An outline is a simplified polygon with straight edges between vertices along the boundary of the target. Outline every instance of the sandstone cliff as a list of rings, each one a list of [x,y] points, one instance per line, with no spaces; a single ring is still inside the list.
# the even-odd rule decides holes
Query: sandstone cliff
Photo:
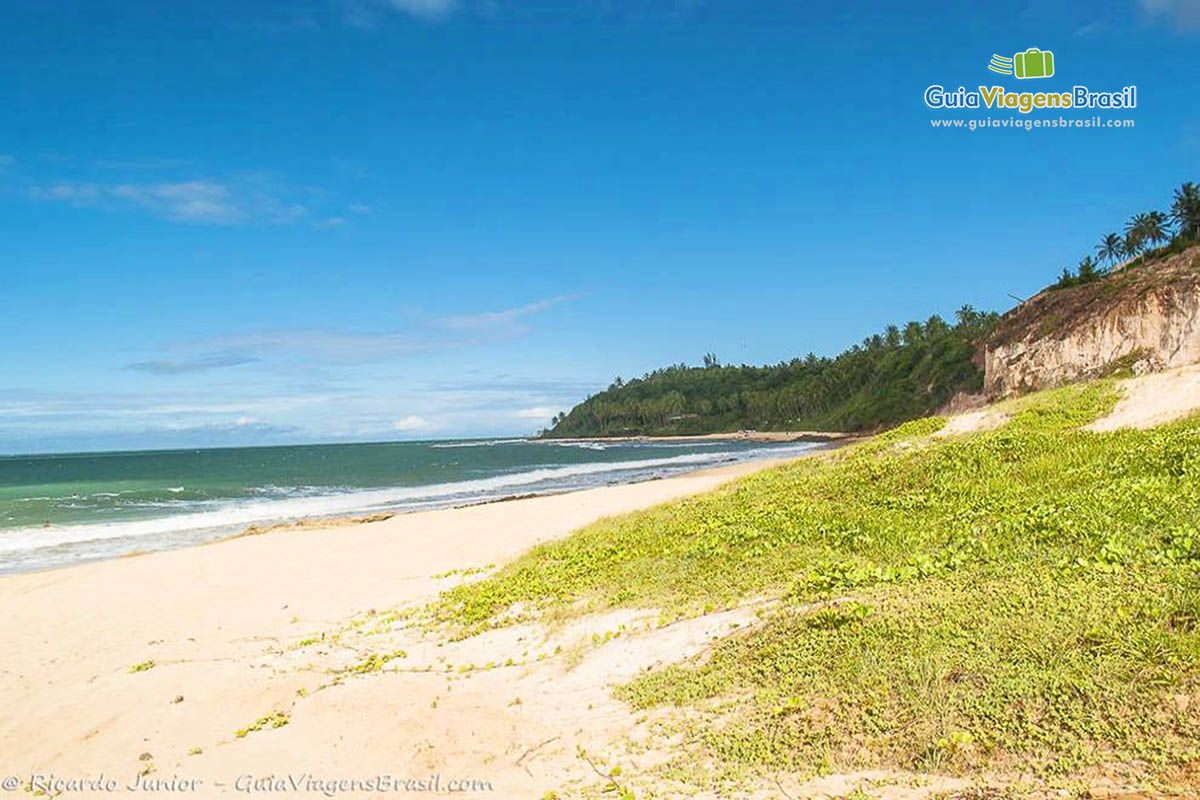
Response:
[[[1137,374],[1200,362],[1200,245],[1153,263],[1125,270],[1093,283],[1067,289],[1046,290],[1005,314],[978,354],[985,372],[985,393],[994,398],[1104,375],[1127,366]]]

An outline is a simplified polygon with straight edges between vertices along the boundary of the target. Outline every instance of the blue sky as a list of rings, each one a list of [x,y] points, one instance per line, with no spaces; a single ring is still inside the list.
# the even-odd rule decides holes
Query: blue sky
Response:
[[[726,362],[769,363],[807,353],[832,354],[889,323],[951,312],[964,303],[999,311],[1051,280],[1133,212],[1166,205],[1174,185],[1199,176],[1200,0],[1066,2],[807,4],[750,0],[329,0],[79,3],[6,1],[0,41],[0,238],[0,452],[247,444],[526,433],[610,381],[713,352]],[[932,130],[931,117],[985,117],[981,112],[932,112],[921,99],[930,83],[1022,89],[1139,87],[1139,108],[1105,115],[1135,119],[1133,130]],[[1034,46],[1055,51],[1058,76],[1041,83],[987,73],[988,59]]]

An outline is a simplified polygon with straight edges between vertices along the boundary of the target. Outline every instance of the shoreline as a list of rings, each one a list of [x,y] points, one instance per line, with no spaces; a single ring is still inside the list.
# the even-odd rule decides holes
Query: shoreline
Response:
[[[239,538],[286,531],[318,530],[378,523],[398,517],[417,514],[429,514],[453,510],[517,502],[541,498],[569,495],[618,486],[634,486],[692,476],[702,476],[708,473],[719,473],[736,467],[758,465],[764,469],[817,453],[831,451],[841,444],[815,449],[802,455],[786,458],[765,458],[707,467],[664,477],[652,477],[626,483],[616,483],[598,487],[550,490],[543,492],[521,493],[462,503],[441,508],[386,511],[367,514],[303,517],[298,519],[250,525],[240,531],[190,546],[207,546]],[[153,553],[167,551],[152,551],[128,555],[149,555]]]
[[[717,474],[740,467],[757,465],[762,470],[792,461],[835,450],[866,438],[862,435],[837,434],[846,438],[827,441],[825,445],[797,456],[785,457],[769,457],[707,467],[664,477],[653,477],[640,480],[597,487],[552,490],[544,492],[520,493],[448,506],[444,508],[384,511],[362,514],[305,517],[262,524],[252,524],[237,532],[189,546],[207,546],[245,537],[279,532],[316,530],[363,525],[382,522],[398,517],[416,514],[429,514],[460,509],[517,502],[541,498],[569,495],[618,486],[633,486],[694,476],[705,476],[710,473]],[[117,558],[147,555],[166,550],[127,554]],[[762,440],[755,441],[810,441],[805,439],[785,440]],[[558,440],[561,441],[598,441],[584,439]],[[62,569],[68,566],[47,569]]]
[[[167,544],[153,539],[138,543],[127,551],[82,558],[66,563],[57,563],[0,571],[0,580],[10,576],[68,569],[77,565],[101,563],[112,559],[126,559],[211,545],[234,539],[280,531],[294,531],[357,526],[366,523],[380,522],[400,516],[420,514],[582,492],[606,486],[631,485],[705,473],[739,465],[788,460],[796,455],[776,456],[768,454],[746,460],[718,462],[662,476],[640,477],[635,480],[596,485],[591,487],[559,487],[529,492],[515,491],[509,494],[480,498],[453,500],[445,504],[414,508],[381,508],[285,516],[244,523],[241,527],[225,526],[224,530],[214,529],[207,537]],[[741,439],[766,443],[804,442],[818,445],[800,456],[844,446],[853,440],[820,441],[775,439]],[[712,438],[728,439],[722,435]]]
[[[722,441],[775,443],[800,442],[849,442],[867,438],[870,434],[829,431],[768,431],[742,430],[734,432],[698,434],[598,436],[588,437],[533,437],[527,440],[534,443],[542,442],[593,443],[620,442],[667,442]]]
[[[230,538],[202,547],[189,547],[0,577],[0,635],[8,644],[0,658],[0,700],[12,721],[0,734],[0,743],[12,771],[83,775],[102,771],[131,779],[150,762],[157,776],[196,776],[219,797],[213,782],[247,772],[285,774],[300,767],[344,775],[410,771],[409,754],[422,751],[431,705],[445,689],[447,678],[439,672],[405,671],[328,685],[330,670],[310,661],[322,652],[337,653],[337,638],[322,646],[326,633],[377,611],[420,607],[460,580],[466,571],[486,569],[595,521],[713,490],[738,478],[823,451],[818,449],[794,458],[747,461],[664,478],[510,501],[404,514],[363,524],[304,527]],[[472,699],[468,680],[437,716],[438,765],[468,775],[491,776],[507,787],[523,787],[507,796],[532,796],[524,768],[493,768],[469,742],[483,724],[493,744],[526,748],[546,739],[545,721],[527,716],[520,706],[492,708],[494,691]],[[557,663],[550,658],[529,675],[529,692],[553,692]],[[248,735],[234,733],[275,712],[286,713],[286,727]]]

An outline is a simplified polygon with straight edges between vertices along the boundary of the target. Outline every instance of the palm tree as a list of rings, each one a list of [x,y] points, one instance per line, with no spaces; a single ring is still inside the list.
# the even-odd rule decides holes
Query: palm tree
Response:
[[[1150,211],[1137,214],[1126,224],[1125,247],[1125,255],[1131,256],[1143,251],[1148,246],[1154,246],[1170,239],[1168,217],[1160,211]]]
[[[1125,228],[1124,249],[1125,256],[1135,256],[1143,250],[1146,240],[1146,230],[1148,222],[1148,216],[1145,212],[1134,215],[1127,223]]]
[[[1174,223],[1178,225],[1178,236],[1188,239],[1200,238],[1200,189],[1193,182],[1185,182],[1175,191],[1170,215]]]
[[[924,330],[920,322],[914,321],[910,321],[906,325],[902,333],[903,340],[906,345],[912,345],[923,340],[924,336]]]
[[[1168,216],[1160,211],[1154,210],[1142,214],[1141,233],[1143,241],[1152,245],[1158,245],[1170,239],[1170,221]]]
[[[1116,232],[1105,235],[1097,247],[1097,258],[1102,262],[1116,263],[1124,254],[1124,243],[1121,237]]]

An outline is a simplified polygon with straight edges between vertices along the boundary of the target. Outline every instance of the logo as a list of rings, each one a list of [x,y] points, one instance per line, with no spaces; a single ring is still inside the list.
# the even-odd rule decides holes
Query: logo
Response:
[[[1087,110],[1132,109],[1137,107],[1137,86],[1129,85],[1116,90],[1096,91],[1083,84],[1038,87],[1039,91],[1012,91],[1000,85],[979,85],[972,90],[960,84],[954,89],[940,83],[931,85],[925,90],[924,99],[927,107],[937,109],[1015,111],[1020,114],[1059,113],[1063,110]],[[1010,57],[993,54],[987,66],[989,71],[1023,80],[1052,78],[1056,76],[1056,60],[1053,51],[1031,47]]]
[[[1047,78],[1055,75],[1055,67],[1054,54],[1050,51],[1044,51],[1034,47],[1015,54],[1010,58],[993,54],[987,69],[1000,74],[1012,75],[1019,79]]]

